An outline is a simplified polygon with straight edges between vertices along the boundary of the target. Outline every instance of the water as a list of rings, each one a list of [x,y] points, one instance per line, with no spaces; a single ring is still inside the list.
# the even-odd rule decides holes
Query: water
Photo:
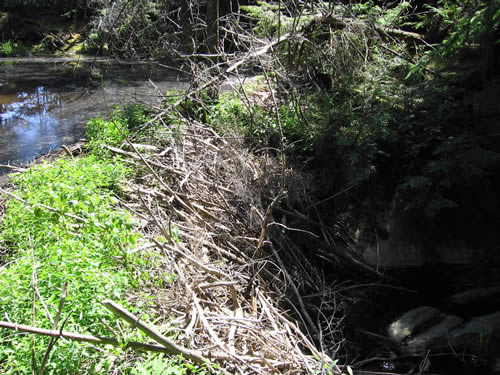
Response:
[[[29,59],[0,59],[0,165],[17,165],[24,164],[65,144],[74,143],[84,135],[86,124],[89,118],[101,115],[107,117],[117,104],[140,103],[158,106],[166,90],[186,88],[186,83],[177,72],[142,63],[127,62],[63,59]],[[0,175],[6,172],[7,168],[0,167]]]

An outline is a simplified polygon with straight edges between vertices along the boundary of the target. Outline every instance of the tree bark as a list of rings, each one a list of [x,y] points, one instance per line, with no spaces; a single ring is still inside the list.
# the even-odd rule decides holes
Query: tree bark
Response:
[[[481,41],[482,59],[482,63],[483,67],[482,71],[483,77],[482,77],[484,84],[494,77],[498,71],[498,67],[499,49],[497,41],[498,34],[495,29],[494,23],[495,9],[493,0],[488,6],[486,13],[486,31],[483,36]]]
[[[207,30],[207,52],[210,54],[216,54],[220,52],[221,42],[219,32],[221,18],[231,13],[239,13],[239,0],[207,0],[207,10],[206,14]]]
[[[192,25],[193,21],[192,7],[190,0],[183,0],[181,3],[181,11],[182,33],[183,45],[182,50],[186,53],[194,53],[196,45],[189,46],[190,42],[194,36],[193,35],[193,29]]]
[[[220,0],[208,0],[207,3],[206,20],[207,18],[207,38],[206,42],[207,48],[207,52],[210,54],[217,54],[219,51],[219,12]]]

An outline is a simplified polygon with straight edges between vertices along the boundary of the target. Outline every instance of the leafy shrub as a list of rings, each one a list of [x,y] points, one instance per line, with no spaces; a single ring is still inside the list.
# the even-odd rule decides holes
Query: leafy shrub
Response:
[[[133,131],[138,129],[142,125],[146,123],[151,120],[150,116],[151,114],[151,109],[148,108],[141,104],[128,104],[123,107],[123,109],[117,109],[115,112],[115,116],[119,121],[124,123],[129,131]]]
[[[263,148],[262,147],[280,148],[280,133],[274,110],[258,104],[246,104],[240,96],[234,92],[221,94],[218,102],[212,108],[212,113],[209,122],[215,129],[223,134],[235,136],[242,136],[248,146]],[[294,116],[284,106],[282,110],[283,116],[288,120],[281,124],[285,143],[288,135],[287,130],[296,130],[296,123],[292,121]],[[260,90],[256,87],[245,87],[249,94],[254,90]]]
[[[449,0],[439,0],[436,6],[424,5],[429,10],[423,14],[415,24],[416,29],[429,30],[442,38],[435,48],[426,50],[409,71],[408,76],[422,75],[428,66],[436,66],[442,69],[448,67],[463,51],[476,45],[481,45],[484,56],[490,48],[492,54],[498,41],[498,29],[500,25],[500,0],[494,0],[488,1],[474,0],[462,3]]]
[[[14,46],[12,42],[11,41],[7,41],[0,44],[0,52],[1,54],[6,56],[10,56],[14,54]]]
[[[69,294],[64,308],[65,330],[76,332],[90,331],[94,334],[110,335],[99,319],[105,319],[113,326],[112,319],[99,302],[110,297],[125,304],[125,291],[137,285],[140,275],[146,264],[138,255],[127,252],[141,237],[134,229],[131,214],[115,209],[116,201],[109,189],[120,190],[119,183],[130,172],[119,164],[98,160],[93,155],[79,159],[61,159],[56,162],[32,167],[29,171],[15,178],[16,192],[27,204],[14,200],[9,200],[1,225],[0,241],[11,252],[0,276],[0,308],[12,321],[22,324],[35,325],[42,328],[52,328],[38,299],[35,304],[36,312],[32,319],[33,286],[32,275],[36,274],[38,291],[54,316],[63,284],[68,283]],[[99,363],[98,352],[84,345],[60,340],[53,351],[46,370],[53,374],[81,373],[83,365],[92,374],[91,369]],[[0,349],[0,372],[7,374],[31,374],[29,363],[33,344],[30,336],[19,335],[11,336],[6,331],[1,331],[4,342]],[[35,341],[36,362],[40,363],[49,339],[37,337]],[[71,218],[64,214],[76,215],[84,219],[85,223]],[[55,208],[56,212],[49,211],[41,205],[48,205]]]
[[[249,17],[254,20],[255,26],[253,31],[258,35],[266,37],[275,36],[279,32],[282,34],[291,30],[295,20],[291,17],[287,17],[279,12],[279,6],[275,4],[270,4],[266,2],[260,1],[255,5],[240,6],[242,11],[248,14]]]
[[[148,109],[142,105],[136,104],[131,104],[115,110],[112,117],[112,120],[108,121],[100,117],[91,119],[88,123],[86,134],[88,141],[87,146],[91,151],[100,155],[106,155],[107,151],[102,147],[105,145],[113,146],[115,147],[121,145],[127,136],[141,125],[150,120],[150,113]]]
[[[131,370],[131,375],[205,375],[211,373],[205,367],[195,366],[187,363],[181,358],[176,359],[174,358],[166,358],[164,354],[156,355],[149,355],[147,359],[144,362],[137,364],[135,368]]]
[[[101,155],[107,152],[103,148],[104,145],[119,146],[124,140],[129,133],[128,129],[125,124],[118,120],[110,121],[105,120],[102,118],[93,118],[88,122],[87,127],[86,135],[88,139],[87,148],[93,152]]]
[[[8,40],[4,42],[0,43],[0,56],[10,57],[13,56],[19,55],[23,55],[27,54],[28,50],[26,46],[21,43]]]

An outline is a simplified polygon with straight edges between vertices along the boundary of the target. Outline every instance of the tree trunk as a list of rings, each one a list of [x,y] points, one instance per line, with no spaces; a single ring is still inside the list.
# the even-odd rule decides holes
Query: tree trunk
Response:
[[[221,18],[231,13],[239,13],[239,0],[207,0],[207,11],[206,15],[207,21],[207,49],[208,53],[213,54],[219,53],[222,46],[220,39],[219,30]]]
[[[207,38],[206,42],[207,48],[207,52],[210,54],[215,54],[219,52],[219,12],[220,0],[207,0]]]
[[[182,34],[182,51],[188,54],[191,53],[195,53],[196,44],[194,41],[191,46],[190,44],[194,37],[193,32],[193,22],[192,5],[190,0],[183,0],[181,3],[181,10]]]
[[[494,20],[495,12],[493,1],[488,6],[486,16],[486,31],[481,40],[482,60],[483,70],[482,68],[483,78],[483,82],[487,82],[493,78],[498,72],[499,47],[497,42],[498,36],[498,31],[495,30]]]

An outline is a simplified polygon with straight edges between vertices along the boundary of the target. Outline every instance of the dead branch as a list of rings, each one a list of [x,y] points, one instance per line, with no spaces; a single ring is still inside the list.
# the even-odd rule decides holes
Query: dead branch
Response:
[[[125,344],[121,343],[116,339],[112,338],[94,336],[85,334],[81,334],[64,331],[44,329],[5,321],[0,321],[0,327],[17,331],[30,333],[38,335],[54,337],[61,337],[70,340],[102,345],[110,345],[118,347],[130,348],[135,350],[164,353],[170,353],[166,347],[158,345],[147,344],[136,342],[129,342]]]
[[[200,353],[184,348],[176,344],[175,342],[163,335],[154,328],[145,323],[133,314],[124,309],[123,307],[110,300],[106,300],[101,303],[115,315],[126,321],[133,326],[138,328],[148,336],[163,346],[169,354],[180,355],[196,363],[205,364],[210,368],[210,361],[202,356]]]

